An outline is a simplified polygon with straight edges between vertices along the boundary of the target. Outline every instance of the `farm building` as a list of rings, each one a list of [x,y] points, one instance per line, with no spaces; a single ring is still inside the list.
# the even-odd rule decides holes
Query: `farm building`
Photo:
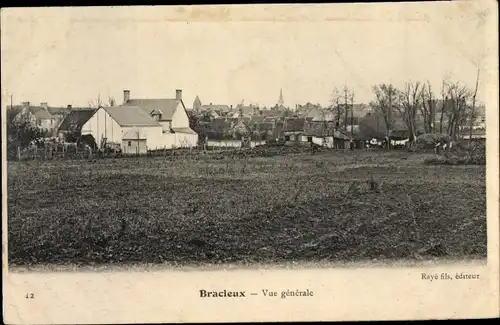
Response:
[[[64,118],[59,126],[58,131],[59,134],[67,138],[69,137],[69,141],[72,142],[70,138],[79,138],[82,134],[82,129],[84,125],[92,116],[96,111],[96,109],[90,108],[82,109],[84,108],[77,109],[73,107],[67,114]]]
[[[128,132],[138,130],[143,134],[147,134],[148,140],[147,147],[153,147],[157,144],[155,140],[162,136],[162,126],[146,114],[139,107],[133,106],[117,106],[113,107],[100,107],[83,126],[81,131],[82,135],[92,135],[98,145],[99,148],[103,148],[106,144],[110,143],[122,145],[123,136]]]

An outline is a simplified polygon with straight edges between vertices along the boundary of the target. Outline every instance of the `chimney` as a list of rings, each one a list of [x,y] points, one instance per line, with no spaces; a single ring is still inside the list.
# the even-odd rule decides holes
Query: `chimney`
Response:
[[[45,109],[49,108],[48,107],[48,103],[46,102],[41,102],[40,105],[42,107]]]
[[[231,103],[230,107],[231,111],[233,109],[233,105]]]
[[[211,101],[210,104],[211,107],[213,105]]]
[[[29,101],[27,102],[22,102],[22,106],[27,108],[28,107],[30,106],[30,102]]]
[[[130,100],[130,90],[123,90],[123,102],[124,104]]]
[[[176,100],[182,100],[182,90],[180,89],[176,89]]]

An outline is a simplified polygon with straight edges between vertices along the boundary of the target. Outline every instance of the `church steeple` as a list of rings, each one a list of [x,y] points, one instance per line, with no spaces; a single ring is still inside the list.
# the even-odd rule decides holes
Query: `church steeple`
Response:
[[[281,106],[284,104],[283,95],[282,89],[280,89],[280,94],[279,98],[278,105]]]

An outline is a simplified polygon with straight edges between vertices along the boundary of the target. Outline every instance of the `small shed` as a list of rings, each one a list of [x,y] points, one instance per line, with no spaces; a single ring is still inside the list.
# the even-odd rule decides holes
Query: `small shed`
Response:
[[[147,138],[145,134],[140,130],[132,130],[134,131],[129,131],[124,134],[122,138],[122,150],[123,154],[143,154],[147,153]]]

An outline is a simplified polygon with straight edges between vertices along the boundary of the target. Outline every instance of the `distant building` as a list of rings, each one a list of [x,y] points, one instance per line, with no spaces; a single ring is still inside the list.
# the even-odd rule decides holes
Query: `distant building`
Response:
[[[202,106],[201,100],[200,100],[198,96],[196,96],[195,100],[194,100],[192,109],[195,111],[200,111],[200,110]]]
[[[31,126],[36,127],[49,133],[55,134],[57,130],[58,125],[62,119],[62,115],[55,114],[51,114],[50,111],[55,111],[55,108],[49,107],[47,103],[43,102],[38,106],[34,106],[29,103],[31,102],[23,102],[22,105],[15,105],[11,108],[18,109],[20,112],[14,117],[13,122],[28,122]]]
[[[231,106],[222,104],[214,104],[210,103],[209,105],[203,105],[200,107],[200,111],[205,112],[213,112],[217,113],[218,116],[226,115],[230,112],[232,111],[232,104]]]

